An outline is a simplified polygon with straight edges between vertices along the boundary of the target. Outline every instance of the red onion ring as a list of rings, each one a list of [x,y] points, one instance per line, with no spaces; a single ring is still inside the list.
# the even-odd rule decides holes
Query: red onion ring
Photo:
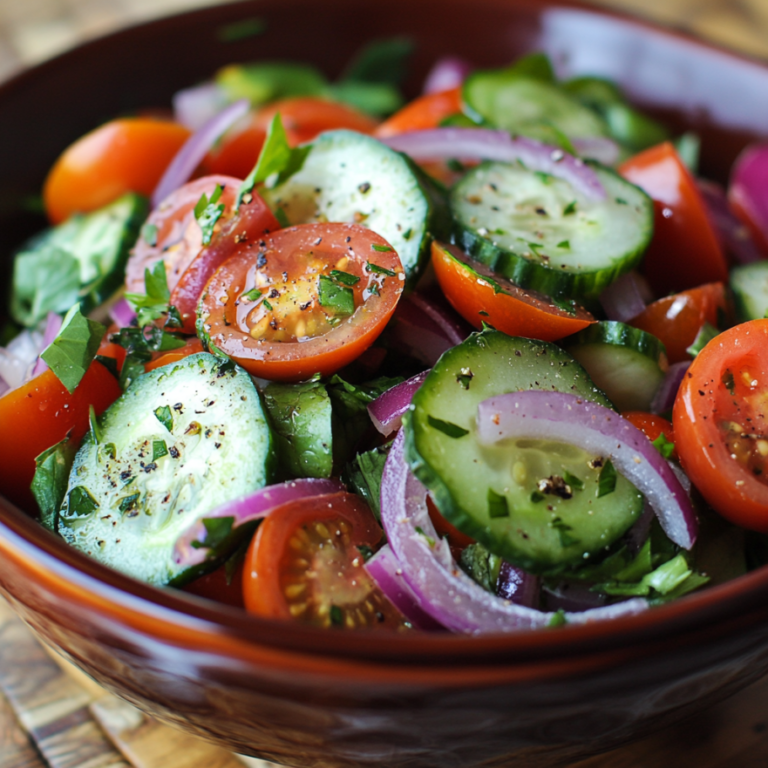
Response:
[[[186,141],[169,165],[156,187],[151,198],[152,206],[156,207],[170,194],[188,181],[214,143],[227,129],[248,112],[250,106],[248,100],[242,99],[231,104],[210,119]]]
[[[449,56],[439,59],[433,66],[426,78],[423,90],[424,94],[436,93],[452,89],[460,86],[472,70],[472,66],[466,61],[458,57]]]
[[[418,162],[436,161],[454,158],[462,160],[492,160],[504,162],[521,162],[531,170],[546,173],[564,180],[587,199],[593,201],[605,200],[606,192],[596,173],[580,159],[562,150],[525,137],[512,137],[505,131],[480,128],[437,128],[399,134],[381,140],[393,149],[405,153]]]
[[[203,563],[207,558],[208,551],[206,547],[193,547],[193,541],[204,545],[207,533],[202,519],[234,517],[233,527],[239,527],[251,521],[265,517],[274,509],[294,500],[343,491],[344,487],[339,481],[330,479],[304,478],[265,487],[246,497],[230,501],[203,515],[195,521],[180,535],[175,544],[173,558],[176,564],[191,567]]]
[[[4,392],[14,390],[31,379],[39,355],[47,345],[43,345],[43,337],[39,332],[26,329],[13,338],[6,347],[0,347],[0,378],[4,382],[6,389],[0,388]]]
[[[227,96],[221,87],[214,82],[209,81],[176,92],[172,98],[173,111],[175,121],[183,125],[193,132],[199,130],[209,120],[218,114],[227,104]]]
[[[493,595],[471,580],[454,562],[447,542],[438,536],[431,522],[426,505],[427,490],[410,472],[404,456],[404,434],[401,430],[394,442],[387,459],[382,480],[381,497],[382,521],[391,547],[399,563],[404,577],[423,609],[437,621],[453,631],[466,633],[507,632],[547,627],[554,614],[536,610]],[[582,623],[641,612],[648,607],[644,599],[634,599],[582,613],[566,614],[566,623]]]
[[[596,136],[587,138],[572,138],[571,142],[574,148],[580,156],[586,158],[594,160],[608,166],[612,166],[617,163],[620,157],[620,148],[616,142],[608,138]]]
[[[496,587],[496,594],[500,597],[521,605],[531,607],[538,605],[541,585],[539,578],[516,567],[504,560],[501,565]]]
[[[137,316],[131,305],[125,298],[121,298],[109,309],[109,316],[119,329],[130,326],[133,323]]]
[[[389,545],[385,545],[363,566],[389,600],[416,629],[428,631],[445,629],[422,609],[417,598],[403,577],[402,570]]]
[[[756,144],[747,147],[738,157],[732,168],[728,193],[728,198],[731,203],[742,215],[761,248],[768,248],[768,183],[768,144]]]
[[[369,415],[375,427],[385,437],[401,427],[402,415],[408,410],[414,394],[420,387],[429,372],[424,371],[386,391],[372,402],[367,405]]]
[[[620,276],[599,295],[599,300],[609,320],[627,322],[645,310],[646,305],[639,281],[639,276],[633,271]]]
[[[63,318],[55,313],[49,312],[47,318],[41,347],[41,352],[45,350],[54,340],[61,329]],[[37,360],[31,374],[32,379],[50,368],[39,354]]]
[[[682,361],[670,365],[662,381],[651,402],[650,409],[653,414],[663,414],[671,410],[679,388],[684,376],[690,365],[690,361]]]
[[[677,545],[689,551],[695,542],[698,525],[694,510],[684,488],[665,460],[641,431],[613,410],[567,393],[532,390],[507,394],[487,399],[478,405],[477,436],[481,443],[490,444],[509,437],[547,438],[579,446],[593,454],[610,457],[617,470],[636,486],[651,504],[667,536]]]

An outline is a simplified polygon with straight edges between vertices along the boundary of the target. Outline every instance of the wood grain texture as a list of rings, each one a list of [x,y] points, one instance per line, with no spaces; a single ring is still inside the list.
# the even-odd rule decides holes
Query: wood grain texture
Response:
[[[5,697],[0,694],[0,752],[1,764],[3,768],[45,768],[45,764],[42,760],[24,729],[18,721],[14,711]]]

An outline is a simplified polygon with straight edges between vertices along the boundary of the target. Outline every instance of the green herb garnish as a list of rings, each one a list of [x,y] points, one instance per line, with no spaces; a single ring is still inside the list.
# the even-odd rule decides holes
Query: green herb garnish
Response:
[[[330,310],[336,315],[349,315],[353,314],[355,310],[354,299],[354,293],[352,289],[340,285],[328,276],[320,275],[318,283],[318,297],[320,305]]]
[[[508,501],[506,496],[497,493],[489,487],[487,496],[489,517],[492,519],[500,518],[509,516],[509,512]]]
[[[615,490],[617,479],[617,473],[610,459],[607,459],[601,470],[598,481],[598,498],[599,498],[614,492]]]
[[[451,438],[456,439],[463,437],[469,433],[469,431],[455,424],[438,419],[428,414],[427,419],[429,425]]]

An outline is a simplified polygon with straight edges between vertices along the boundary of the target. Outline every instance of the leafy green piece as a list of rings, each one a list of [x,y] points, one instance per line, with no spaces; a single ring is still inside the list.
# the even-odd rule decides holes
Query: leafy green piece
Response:
[[[334,99],[348,104],[365,113],[376,116],[384,116],[396,111],[403,105],[404,99],[398,88],[388,83],[379,83],[352,81],[343,81],[331,85],[329,90],[330,94]]]
[[[238,208],[243,201],[253,190],[256,184],[262,183],[276,174],[277,184],[282,183],[300,170],[308,153],[311,149],[311,145],[294,148],[289,147],[286,133],[279,113],[274,116],[270,124],[265,141],[256,164],[239,189],[235,207]]]
[[[372,250],[379,252],[392,252],[393,250],[392,246],[377,244],[379,243],[373,243],[371,246]],[[371,271],[380,271],[381,273],[388,274],[394,277],[394,273],[391,272],[375,265],[369,265],[369,269],[372,267]]]
[[[216,552],[231,540],[235,519],[232,515],[227,517],[205,518],[201,521],[205,529],[206,534],[203,542],[193,540],[192,547],[196,549],[206,548]]]
[[[154,414],[160,423],[171,433],[173,429],[173,416],[170,407],[166,405],[167,406],[160,406],[154,410]]]
[[[365,500],[377,519],[381,519],[380,500],[382,475],[391,444],[392,443],[358,454],[346,467],[343,477],[344,483]]]
[[[469,433],[469,431],[461,427],[450,422],[445,421],[432,416],[428,414],[428,422],[430,426],[451,438],[456,439],[463,437]]]
[[[152,324],[143,328],[131,327],[124,327],[117,333],[110,335],[110,341],[126,349],[126,357],[120,373],[120,383],[123,389],[127,388],[133,380],[144,373],[144,364],[152,359],[152,352],[159,351],[166,351],[184,346],[186,342],[182,338],[175,336]]]
[[[318,296],[319,304],[327,309],[331,310],[336,315],[340,315],[347,316],[353,314],[355,310],[354,299],[354,293],[352,289],[339,284],[329,277],[325,275],[320,275],[318,282]]]
[[[234,42],[260,35],[265,32],[267,25],[264,19],[257,17],[251,17],[229,24],[223,25],[217,29],[217,39],[222,42]]]
[[[225,205],[219,202],[223,191],[221,185],[217,184],[210,196],[203,192],[194,209],[194,215],[201,229],[202,235],[202,245],[208,245],[211,241],[215,226],[218,221],[223,214],[225,209]]]
[[[89,424],[91,433],[93,436],[94,443],[98,445],[102,442],[102,431],[93,405],[89,405]]]
[[[329,276],[341,284],[348,286],[353,286],[361,280],[358,276],[339,270],[334,269],[330,271]]]
[[[548,624],[548,627],[555,628],[568,624],[564,609],[559,609],[555,612],[554,612]]]
[[[408,61],[414,49],[414,43],[411,39],[404,37],[395,37],[371,42],[355,55],[349,63],[340,79],[341,83],[355,82],[362,83],[387,83],[393,85],[399,85],[404,79],[407,72]]]
[[[255,106],[279,99],[297,96],[326,96],[328,91],[328,83],[326,77],[316,68],[307,64],[280,62],[263,62],[251,64],[231,65],[218,71],[215,77],[217,84],[222,87],[230,101],[246,98]]]
[[[465,548],[461,554],[459,565],[472,579],[487,591],[495,593],[502,561],[500,557],[491,553],[479,543],[474,543]]]
[[[617,473],[610,459],[607,459],[601,470],[598,481],[598,498],[599,498],[614,492],[615,490],[617,479]]]
[[[566,470],[563,474],[563,479],[572,489],[577,490],[583,490],[584,484],[582,480],[576,476],[572,474]]]
[[[496,492],[492,489],[488,487],[487,501],[488,499],[488,514],[491,519],[505,517],[509,517],[509,509],[507,497]]]
[[[556,79],[553,67],[550,59],[548,55],[542,52],[535,52],[520,58],[511,66],[510,71],[518,75],[550,83],[555,83]]]
[[[138,506],[140,499],[140,493],[136,492],[122,498],[118,506],[119,511],[124,514],[135,510]]]
[[[69,392],[73,393],[93,361],[106,331],[102,324],[87,318],[80,312],[80,304],[75,304],[64,318],[59,333],[50,345],[42,352],[41,356],[48,366]]]
[[[568,525],[559,517],[555,517],[551,522],[551,526],[558,532],[560,540],[561,546],[565,548],[574,544],[578,544],[580,540],[571,535],[572,526]]]
[[[262,295],[262,291],[256,288],[254,288],[245,293],[241,295],[241,299],[253,302],[257,301]]]
[[[705,320],[691,345],[686,348],[686,352],[694,358],[703,350],[703,348],[719,334],[719,330]]]
[[[154,462],[163,457],[168,455],[168,449],[166,444],[164,440],[160,440],[158,441],[153,441],[152,460]]]
[[[675,451],[675,446],[674,442],[668,440],[664,434],[665,433],[660,433],[656,439],[652,441],[652,444],[665,459],[669,459]]]
[[[35,457],[36,468],[31,485],[31,490],[40,510],[41,515],[40,522],[46,528],[55,533],[57,528],[58,513],[66,494],[69,475],[76,451],[76,446],[70,442],[68,437]]]
[[[366,264],[367,270],[372,273],[380,274],[385,275],[390,277],[394,277],[396,273],[395,272],[383,267],[369,261]],[[373,243],[372,248],[375,250],[381,250],[385,247],[374,244]]]
[[[145,267],[145,294],[127,293],[125,297],[137,314],[137,323],[140,328],[150,325],[169,312],[170,290],[167,281],[167,275],[164,260],[158,260],[151,269]]]
[[[331,625],[335,627],[343,627],[344,622],[343,611],[339,606],[332,604],[330,607],[329,616]]]
[[[91,515],[98,509],[99,505],[85,486],[76,486],[67,494],[65,507],[66,517],[70,518],[79,518]]]

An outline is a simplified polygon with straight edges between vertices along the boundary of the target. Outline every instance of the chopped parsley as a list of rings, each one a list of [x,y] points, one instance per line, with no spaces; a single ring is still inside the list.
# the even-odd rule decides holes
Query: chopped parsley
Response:
[[[352,289],[339,284],[331,278],[325,275],[320,275],[318,283],[318,298],[321,306],[331,311],[337,316],[342,315],[348,316],[353,314],[355,310],[354,299],[354,293]]]
[[[438,419],[428,414],[427,419],[430,426],[451,438],[456,439],[463,437],[469,433],[469,431],[455,424]]]

